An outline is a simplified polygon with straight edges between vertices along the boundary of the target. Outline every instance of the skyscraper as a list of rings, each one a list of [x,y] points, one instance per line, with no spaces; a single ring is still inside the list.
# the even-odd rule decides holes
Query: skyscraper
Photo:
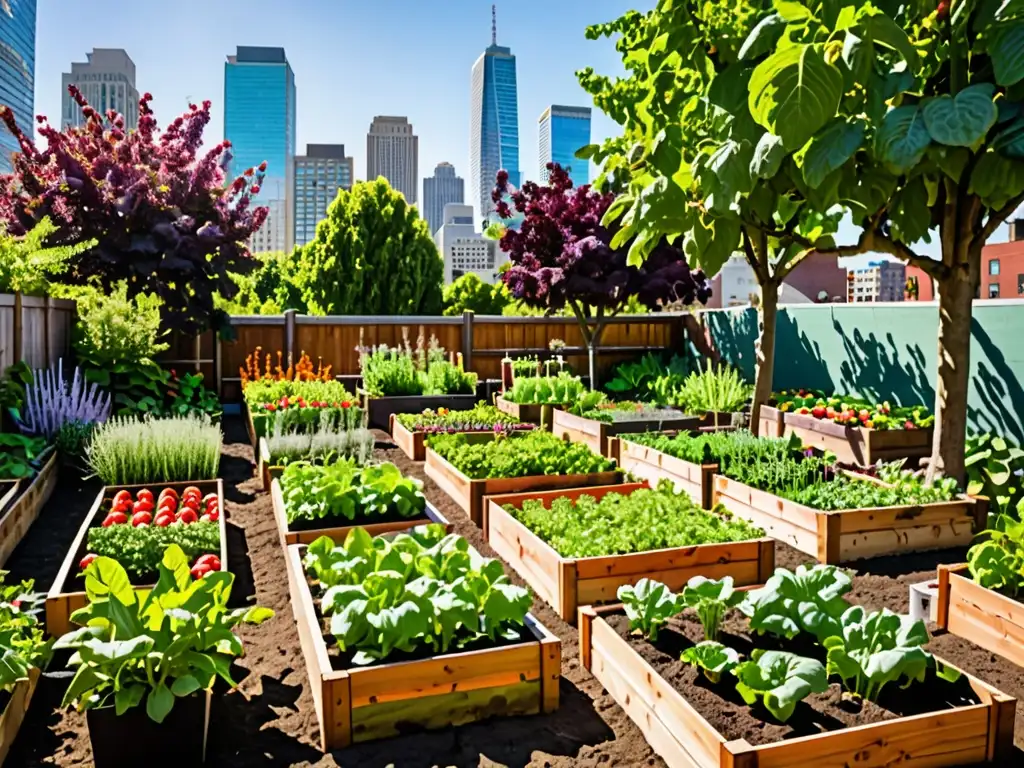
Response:
[[[443,212],[446,205],[450,203],[463,203],[465,199],[464,180],[456,175],[455,169],[448,161],[437,164],[433,177],[425,178],[423,185],[423,216],[427,222],[432,236],[443,223]]]
[[[380,176],[386,178],[392,187],[403,194],[408,204],[417,203],[418,175],[418,138],[413,132],[413,128],[406,117],[386,116],[375,116],[367,135],[367,180],[371,181]]]
[[[228,170],[229,178],[267,161],[266,177],[255,203],[269,207],[270,214],[262,228],[254,234],[250,246],[254,252],[291,250],[293,234],[293,204],[291,198],[294,170],[293,163],[296,152],[296,89],[294,75],[283,48],[238,46],[235,55],[228,55],[225,67],[225,83],[224,114],[225,138],[231,142],[232,157]]]
[[[295,156],[295,186],[293,195],[295,210],[294,245],[304,245],[314,239],[317,224],[326,217],[327,208],[335,199],[339,189],[351,190],[354,174],[353,157],[346,157],[344,144],[307,144],[305,156]]]
[[[0,0],[0,104],[9,106],[13,111],[17,124],[30,137],[34,132],[34,75],[36,28],[36,0]],[[0,127],[0,173],[12,172],[11,154],[20,151],[18,143],[5,127]]]
[[[547,183],[549,176],[546,165],[551,162],[557,163],[569,173],[574,185],[579,186],[589,182],[589,161],[574,157],[576,151],[590,143],[591,108],[585,107],[550,105],[538,118],[538,129],[539,139],[538,148],[540,181]]]
[[[443,208],[442,223],[434,235],[434,240],[444,260],[444,284],[449,284],[458,278],[470,272],[476,273],[479,278],[490,285],[498,282],[501,265],[508,261],[508,255],[499,249],[497,240],[486,238],[476,229],[473,217],[473,205],[449,203]]]
[[[497,171],[503,168],[509,173],[509,183],[518,188],[520,183],[516,60],[509,47],[497,46],[496,11],[492,5],[492,43],[473,65],[471,77],[470,148],[470,163],[471,203],[477,207],[478,220],[484,219],[493,208],[491,197]]]
[[[87,122],[78,105],[68,91],[69,84],[77,86],[91,106],[103,114],[112,109],[124,117],[127,131],[138,127],[138,109],[139,93],[136,87],[136,65],[124,49],[95,49],[86,55],[87,62],[72,62],[71,73],[62,73],[62,126],[82,126]]]

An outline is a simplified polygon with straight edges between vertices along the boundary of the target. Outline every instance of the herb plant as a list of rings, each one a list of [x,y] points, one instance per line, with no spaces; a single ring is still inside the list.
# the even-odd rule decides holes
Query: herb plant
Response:
[[[631,401],[617,401],[605,400],[603,395],[595,392],[587,392],[575,403],[570,405],[569,412],[582,417],[610,424],[615,423],[637,421],[665,421],[682,418],[686,415],[679,410]]]
[[[654,432],[623,435],[622,439],[652,448],[666,454],[694,464],[717,464],[725,458],[726,462],[733,460],[737,465],[750,460],[764,460],[769,456],[789,456],[802,452],[799,445],[788,439],[757,438],[744,429],[735,431],[705,432],[694,434],[679,432],[673,435]]]
[[[753,395],[753,386],[744,382],[735,368],[708,368],[699,372],[692,372],[671,394],[669,402],[689,413],[700,414],[708,412],[717,412],[724,413],[741,411],[746,405]]]
[[[278,411],[273,414],[266,440],[271,463],[281,465],[300,460],[325,461],[338,458],[353,461],[360,465],[366,464],[372,457],[376,439],[371,431],[363,427],[363,410],[354,407],[339,410],[321,410],[315,427],[310,429],[310,421],[304,418],[294,419],[296,415],[304,416],[305,411],[293,409]]]
[[[26,387],[24,409],[18,420],[19,429],[26,434],[43,437],[50,441],[54,439],[63,424],[70,421],[93,423],[103,422],[109,417],[111,408],[111,396],[97,385],[86,383],[81,370],[76,367],[70,383],[64,380],[62,360],[53,369],[36,371],[32,384]]]
[[[717,641],[721,622],[727,612],[738,605],[744,599],[744,594],[734,589],[732,576],[727,576],[719,580],[712,580],[702,576],[695,576],[690,579],[679,595],[679,604],[694,610],[703,628],[706,641]]]
[[[476,388],[477,374],[463,371],[460,354],[458,363],[448,362],[444,349],[437,345],[437,338],[431,337],[429,345],[425,345],[421,335],[414,350],[405,339],[402,346],[392,347],[383,344],[373,347],[360,347],[360,368],[364,390],[374,397],[399,396],[473,394]]]
[[[424,432],[431,434],[466,432],[527,430],[535,429],[536,425],[524,422],[513,416],[504,413],[494,406],[481,401],[470,410],[451,410],[446,408],[428,409],[418,414],[396,414],[396,419],[407,429],[414,432]]]
[[[540,367],[540,362],[537,356],[526,356],[512,359],[511,364],[513,376],[516,378],[523,377],[531,377],[539,375]]]
[[[168,547],[173,544],[180,548],[190,563],[206,553],[219,554],[221,549],[219,523],[198,521],[187,525],[175,524],[165,526],[149,525],[144,526],[122,525],[98,526],[88,529],[87,542],[88,552],[115,560],[122,566],[136,585],[158,574],[160,563]]]
[[[43,626],[38,617],[46,594],[33,594],[34,582],[30,580],[12,584],[4,583],[7,573],[0,570],[0,659],[0,691],[12,691],[17,683],[28,678],[29,671],[34,668],[40,669],[44,667],[51,654],[52,641],[46,640]]]
[[[721,507],[713,511],[702,510],[686,493],[676,493],[670,482],[664,481],[655,489],[638,489],[629,494],[609,493],[598,499],[586,493],[575,499],[555,498],[547,509],[540,501],[526,499],[519,508],[507,504],[504,509],[564,557],[575,558],[640,552],[669,548],[754,539],[764,535],[763,531],[742,520],[733,518]]]
[[[604,472],[615,469],[615,462],[600,456],[583,444],[567,442],[547,432],[536,431],[523,434],[499,435],[485,442],[469,443],[464,434],[447,434],[429,438],[427,445],[461,472],[473,479],[526,477],[544,475],[568,475]]]
[[[230,630],[239,623],[258,624],[273,616],[273,611],[258,606],[229,611],[227,606],[235,576],[226,572],[213,572],[193,581],[188,561],[180,548],[172,545],[163,554],[155,587],[145,593],[134,590],[122,565],[104,556],[93,561],[86,570],[85,584],[89,605],[73,613],[70,620],[83,626],[61,637],[53,648],[75,651],[68,663],[77,670],[65,693],[63,706],[73,704],[80,711],[113,706],[119,716],[144,701],[149,718],[161,724],[174,707],[175,699],[210,689],[218,676],[234,687],[229,671],[232,659],[243,655],[242,641]]]
[[[560,373],[553,376],[524,377],[515,379],[512,386],[501,395],[506,401],[519,404],[566,405],[577,402],[588,391],[580,379],[565,373]]]
[[[739,608],[748,617],[750,629],[758,634],[769,633],[790,640],[802,631],[815,635],[819,642],[840,632],[840,618],[849,606],[843,597],[852,588],[852,581],[849,573],[834,566],[821,564],[812,566],[800,565],[794,572],[779,567],[761,588],[747,592]]]
[[[737,680],[736,689],[749,706],[761,702],[765,709],[780,722],[786,722],[792,715],[797,704],[812,693],[821,693],[829,689],[826,668],[819,661],[787,652],[757,649],[751,653],[751,659],[741,663],[731,670]]]
[[[664,583],[643,577],[634,586],[626,585],[620,586],[617,591],[617,598],[622,604],[629,622],[630,630],[639,633],[652,642],[657,641],[659,629],[672,617],[682,611],[678,598]]]
[[[361,467],[351,461],[341,460],[321,465],[301,462],[289,464],[281,475],[280,482],[288,523],[338,518],[348,521],[365,520],[372,522],[373,518],[394,515],[405,518],[423,516],[426,508],[426,499],[422,492],[422,484],[418,479],[405,477],[395,465],[390,463]]]
[[[681,655],[681,661],[698,667],[704,676],[712,683],[719,683],[723,674],[732,671],[740,662],[740,656],[737,651],[718,642],[706,640],[684,650]]]
[[[330,630],[342,651],[354,651],[353,664],[364,665],[387,658],[395,651],[412,652],[425,648],[436,654],[446,653],[485,638],[495,641],[517,639],[532,600],[529,590],[510,584],[500,561],[481,557],[464,538],[454,534],[445,535],[443,526],[434,525],[393,536],[372,539],[362,527],[352,530],[341,547],[325,536],[309,545],[305,559],[307,570],[324,590],[320,602],[321,610],[330,621]]]

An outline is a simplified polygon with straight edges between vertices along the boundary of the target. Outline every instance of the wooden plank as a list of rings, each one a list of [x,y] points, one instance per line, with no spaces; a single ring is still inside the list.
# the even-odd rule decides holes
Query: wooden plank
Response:
[[[1015,600],[983,587],[962,575],[966,570],[958,571],[948,569],[939,571],[939,604],[940,620],[945,609],[945,622],[940,624],[950,632],[962,637],[991,652],[998,654],[1019,665],[1024,665],[1024,606]],[[949,581],[944,587],[943,576]]]
[[[964,572],[968,570],[966,564],[950,565],[943,565],[939,564],[937,571],[938,590],[936,596],[935,622],[942,629],[948,629],[948,617],[950,597],[949,590],[950,573],[955,572]]]
[[[57,454],[54,450],[50,459],[25,491],[22,480],[0,481],[0,510],[4,516],[0,520],[0,566],[2,566],[21,540],[38,515],[42,506],[52,493],[56,483],[56,466]]]
[[[779,517],[779,510],[777,504],[767,510],[750,505],[751,499],[762,497],[746,492],[737,492],[736,487],[749,488],[719,475],[715,475],[714,503],[724,505],[730,512],[765,530],[768,535],[814,557],[818,556],[818,534],[816,521],[813,529],[807,529],[795,521]]]
[[[553,548],[516,520],[500,506],[494,503],[494,499],[508,497],[491,497],[491,506],[488,517],[487,540],[497,555],[523,576],[540,597],[557,608],[560,601],[560,590],[561,558]]]
[[[425,455],[424,432],[413,432],[406,428],[398,419],[396,414],[391,414],[390,433],[397,446],[411,459],[415,461],[424,461]]]
[[[561,489],[549,491],[530,491],[500,495],[488,495],[489,505],[501,507],[509,505],[520,508],[525,500],[539,501],[545,508],[550,509],[552,502],[556,499],[565,498],[575,501],[581,496],[586,495],[598,500],[610,493],[629,494],[636,490],[651,487],[646,483],[623,483],[612,485]]]
[[[635,476],[643,478],[653,486],[663,479],[668,479],[678,491],[687,493],[695,502],[706,509],[710,509],[712,489],[709,483],[705,488],[705,481],[711,478],[717,466],[708,464],[708,472],[704,467],[677,458],[647,446],[632,442],[625,438],[620,440],[618,461],[621,469]]]
[[[13,689],[0,717],[0,767],[4,763],[21,727],[35,692],[41,672],[39,668],[31,668],[28,672],[28,678],[15,683]]]
[[[952,521],[945,524],[931,524],[914,527],[904,527],[887,530],[845,534],[841,535],[840,556],[843,561],[873,557],[881,555],[949,548],[969,545],[973,538],[973,519],[969,517],[958,521]]]
[[[460,508],[470,515],[474,493],[473,484],[481,482],[472,480],[459,471],[439,454],[428,447],[425,454],[425,463],[424,468],[425,474],[456,502]]]
[[[727,564],[742,561],[756,561],[759,556],[759,548],[764,539],[757,539],[747,541],[716,543],[664,549],[621,555],[588,557],[576,560],[580,580],[622,575],[633,576],[657,570],[689,569],[709,565]]]
[[[849,427],[826,420],[817,419],[810,415],[786,412],[784,416],[785,434],[796,434],[806,445],[833,452],[840,461],[869,466],[880,460],[908,459],[919,458],[929,455],[933,436],[933,428],[906,430],[877,430],[864,427]]]
[[[967,521],[973,524],[975,503],[973,499],[966,497],[953,501],[930,504],[858,509],[842,511],[842,533],[855,533],[935,525],[942,525]]]

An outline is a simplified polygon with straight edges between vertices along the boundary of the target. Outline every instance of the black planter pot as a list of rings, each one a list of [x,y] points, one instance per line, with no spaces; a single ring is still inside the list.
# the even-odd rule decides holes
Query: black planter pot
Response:
[[[118,717],[113,707],[88,710],[86,716],[95,768],[167,768],[196,765],[204,762],[210,703],[210,693],[199,693],[177,700],[163,723],[157,724],[147,716],[144,701]]]

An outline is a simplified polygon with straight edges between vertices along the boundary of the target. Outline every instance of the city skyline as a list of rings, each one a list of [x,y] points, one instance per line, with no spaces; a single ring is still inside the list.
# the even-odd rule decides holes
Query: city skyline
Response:
[[[0,29],[0,47],[6,54],[0,57],[0,104],[6,104],[12,109],[19,125],[27,132],[32,130],[34,111],[35,87],[34,83],[37,42],[35,34],[37,10],[36,0],[5,0],[2,9],[6,18]],[[18,140],[0,125],[0,173],[9,173],[12,169],[10,160],[12,152],[19,150]]]
[[[365,180],[372,181],[379,177],[387,179],[392,188],[402,193],[408,203],[415,204],[419,201],[418,191],[419,181],[418,161],[419,153],[419,139],[410,120],[406,116],[375,115],[366,135],[367,159]]]

